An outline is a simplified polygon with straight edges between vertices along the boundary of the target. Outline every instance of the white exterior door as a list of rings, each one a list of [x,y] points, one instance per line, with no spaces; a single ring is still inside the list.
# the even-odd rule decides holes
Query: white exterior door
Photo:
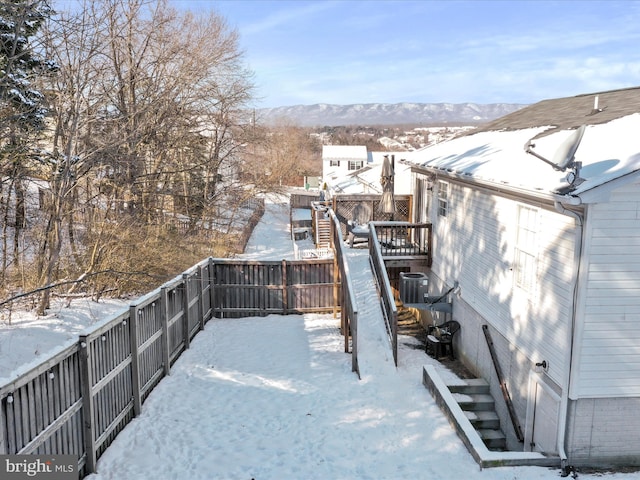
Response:
[[[548,386],[541,380],[540,376],[534,374],[530,378],[529,403],[528,407],[527,422],[525,432],[525,443],[527,450],[539,452],[547,454],[557,454],[558,450],[557,445],[557,438],[560,402],[560,397]]]

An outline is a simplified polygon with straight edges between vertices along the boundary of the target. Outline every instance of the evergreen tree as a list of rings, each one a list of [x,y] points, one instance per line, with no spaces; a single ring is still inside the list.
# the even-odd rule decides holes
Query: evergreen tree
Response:
[[[7,246],[8,226],[13,227],[13,263],[17,265],[20,257],[20,232],[26,226],[25,181],[28,175],[29,159],[33,150],[35,135],[44,127],[46,111],[43,94],[36,88],[38,78],[52,69],[52,65],[38,54],[35,40],[40,27],[53,13],[46,0],[1,0],[0,5],[0,194],[0,214],[2,218],[2,271],[4,272],[8,263]]]
[[[46,112],[43,94],[34,85],[36,78],[52,69],[52,65],[36,53],[32,41],[43,23],[53,13],[46,0],[4,0],[0,5],[0,125],[5,143],[9,138],[9,143],[15,142],[15,136],[20,136],[20,132],[27,132],[42,128]]]

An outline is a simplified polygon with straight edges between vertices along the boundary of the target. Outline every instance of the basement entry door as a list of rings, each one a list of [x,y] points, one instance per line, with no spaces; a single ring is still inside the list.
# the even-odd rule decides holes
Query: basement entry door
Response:
[[[525,440],[528,444],[531,451],[540,452],[546,454],[557,454],[557,438],[560,403],[560,397],[537,375],[532,375],[530,382],[529,412]]]

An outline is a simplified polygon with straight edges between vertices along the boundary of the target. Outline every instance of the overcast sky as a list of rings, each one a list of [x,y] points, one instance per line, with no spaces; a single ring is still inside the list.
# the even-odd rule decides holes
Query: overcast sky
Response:
[[[257,107],[269,107],[323,103],[335,104],[421,102],[531,103],[544,99],[640,85],[640,1],[477,1],[389,1],[190,0],[173,0],[176,7],[196,9],[212,8],[226,18],[230,26],[238,30],[249,68],[254,71],[259,97]]]

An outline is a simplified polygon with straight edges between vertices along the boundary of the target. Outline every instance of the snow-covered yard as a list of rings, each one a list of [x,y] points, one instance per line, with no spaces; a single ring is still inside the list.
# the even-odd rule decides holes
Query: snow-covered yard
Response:
[[[508,467],[480,470],[421,382],[423,364],[440,365],[414,345],[412,337],[400,337],[399,368],[390,367],[384,352],[378,363],[370,360],[376,352],[368,351],[369,363],[364,365],[361,381],[351,370],[351,357],[344,352],[344,341],[338,330],[339,320],[330,315],[309,314],[258,318],[211,320],[206,326],[143,405],[142,414],[131,422],[98,461],[98,473],[87,477],[92,480],[181,479],[428,479],[542,480],[559,478],[559,470],[536,467]],[[109,303],[87,304],[74,303],[69,309],[58,307],[44,320],[14,313],[11,325],[0,323],[0,377],[12,377],[25,368],[18,365],[36,363],[62,343],[75,341],[80,330],[93,328],[123,306]],[[247,249],[247,258],[264,259],[291,258],[292,252],[287,204],[267,202],[264,219],[257,227]],[[351,269],[356,288],[368,288],[370,280],[365,278],[354,250]],[[612,480],[629,480],[640,475],[615,473],[605,477]],[[377,332],[365,332],[362,339],[373,338],[367,348],[376,349]],[[360,313],[372,312],[375,304],[361,306]],[[454,375],[440,366],[442,376]],[[580,474],[580,478],[593,478],[597,475]]]

